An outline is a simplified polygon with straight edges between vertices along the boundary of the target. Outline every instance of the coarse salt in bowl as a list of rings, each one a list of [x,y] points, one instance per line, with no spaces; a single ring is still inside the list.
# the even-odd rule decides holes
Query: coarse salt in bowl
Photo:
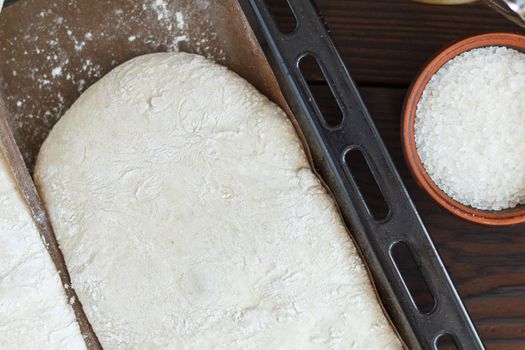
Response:
[[[426,66],[412,86],[405,102],[402,131],[405,156],[409,166],[418,183],[435,199],[448,210],[463,218],[483,224],[506,225],[525,221],[525,128],[525,37],[517,34],[493,33],[469,38],[453,45],[441,53]]]

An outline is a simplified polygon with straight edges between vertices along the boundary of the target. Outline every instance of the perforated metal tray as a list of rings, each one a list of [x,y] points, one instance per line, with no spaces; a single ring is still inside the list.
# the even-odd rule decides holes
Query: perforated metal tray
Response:
[[[412,349],[437,349],[437,338],[446,334],[452,336],[458,348],[472,350],[484,348],[473,324],[401,180],[370,116],[331,38],[323,20],[313,3],[309,0],[287,0],[297,22],[296,30],[286,34],[280,31],[264,0],[239,0],[250,23],[271,65],[289,105],[311,149],[314,162],[335,196],[345,220],[350,227],[367,262],[382,300],[406,343]],[[392,248],[401,242],[408,246],[435,300],[435,307],[427,313],[419,311],[392,256]],[[343,121],[337,126],[327,125],[313,94],[301,72],[300,61],[304,56],[312,56],[316,59],[329,86],[343,114]],[[381,220],[375,220],[365,201],[346,158],[347,153],[356,149],[362,152],[388,206],[389,214]]]

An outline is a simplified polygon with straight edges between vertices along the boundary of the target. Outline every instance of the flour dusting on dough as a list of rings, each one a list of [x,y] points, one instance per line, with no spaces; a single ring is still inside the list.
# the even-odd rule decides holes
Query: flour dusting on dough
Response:
[[[212,349],[227,350],[286,349],[292,350],[402,349],[378,302],[366,270],[332,200],[310,168],[301,143],[285,113],[237,75],[201,56],[179,53],[160,53],[138,57],[117,68],[85,92],[57,124],[42,147],[35,172],[35,180],[47,208],[71,275],[73,286],[104,349]]]

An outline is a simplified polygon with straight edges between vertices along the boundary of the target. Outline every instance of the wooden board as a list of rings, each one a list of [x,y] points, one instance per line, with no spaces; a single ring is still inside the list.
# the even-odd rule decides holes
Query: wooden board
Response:
[[[5,115],[28,168],[32,170],[41,144],[55,123],[83,91],[113,68],[134,57],[149,53],[179,50],[203,55],[224,65],[249,81],[262,92],[286,110],[286,105],[272,72],[236,0],[223,0],[216,2],[185,0],[148,1],[122,0],[53,0],[26,0],[6,7],[0,15],[0,97]]]
[[[30,209],[37,228],[44,241],[64,286],[71,286],[70,277],[56,239],[28,170],[32,169],[41,145],[54,125],[82,92],[117,65],[142,54],[179,50],[202,54],[226,66],[249,81],[288,112],[288,108],[269,65],[236,0],[197,3],[193,0],[168,0],[160,2],[153,0],[138,2],[134,0],[92,0],[88,2],[79,0],[25,0],[5,8],[0,15],[0,112],[0,152],[5,154],[18,186]],[[77,300],[72,306],[89,350],[97,350],[101,347],[72,288],[66,287],[67,298]]]

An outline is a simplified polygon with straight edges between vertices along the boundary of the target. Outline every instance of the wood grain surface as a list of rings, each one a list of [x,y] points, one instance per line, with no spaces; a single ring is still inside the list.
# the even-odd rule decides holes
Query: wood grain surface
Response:
[[[488,7],[481,1],[473,4],[449,6],[440,6],[417,3],[409,0],[317,0],[316,3],[327,22],[333,38],[346,62],[354,79],[360,84],[384,86],[408,86],[423,64],[441,49],[453,42],[471,35],[492,32],[524,32],[522,29]],[[275,10],[279,22],[289,22],[289,17],[285,16],[288,11],[284,10],[284,0],[267,0]],[[320,76],[308,76],[314,80],[321,80]]]
[[[416,184],[409,173],[401,153],[400,128],[400,117],[404,96],[410,83],[425,62],[443,48],[453,42],[474,34],[499,31],[525,33],[525,31],[489,8],[482,2],[468,5],[450,6],[425,5],[403,0],[318,0],[317,4],[326,20],[336,43],[354,79],[358,84],[363,97],[410,193],[487,348],[497,350],[516,350],[525,349],[525,224],[502,228],[484,227],[464,221],[450,214],[435,203]],[[278,21],[286,22],[283,27],[291,28],[282,0],[271,0]],[[323,95],[322,77],[309,71],[308,78],[316,84],[319,94]],[[329,100],[325,91],[320,103],[330,109]]]

